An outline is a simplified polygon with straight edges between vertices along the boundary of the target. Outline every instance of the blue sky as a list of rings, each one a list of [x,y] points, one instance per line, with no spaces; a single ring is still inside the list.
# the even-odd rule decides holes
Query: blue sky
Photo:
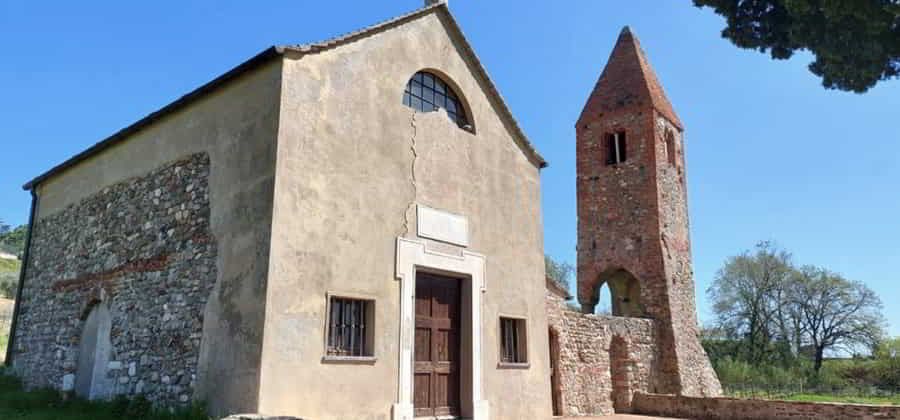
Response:
[[[686,128],[688,182],[694,264],[701,321],[711,318],[704,292],[726,257],[752,247],[758,240],[773,240],[794,253],[797,262],[821,265],[867,284],[882,296],[893,336],[900,331],[900,81],[885,82],[863,95],[824,90],[807,69],[808,55],[776,62],[762,54],[738,49],[719,36],[725,21],[708,10],[695,9],[689,0],[665,1],[652,0],[504,1],[451,0],[452,11],[527,134],[551,164],[542,174],[546,252],[574,264],[576,239],[574,123],[604,64],[622,26],[628,24],[638,36]],[[29,179],[216,76],[270,45],[312,42],[350,31],[421,6],[419,0],[315,2],[305,1],[238,2],[234,1],[66,2],[8,0],[0,3],[0,151],[0,219],[13,224],[26,223],[30,196],[19,188]]]

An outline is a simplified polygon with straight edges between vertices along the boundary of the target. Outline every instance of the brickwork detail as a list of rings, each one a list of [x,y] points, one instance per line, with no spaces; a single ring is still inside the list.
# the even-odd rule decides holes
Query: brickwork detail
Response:
[[[656,389],[655,380],[657,368],[656,359],[655,322],[649,319],[605,316],[581,313],[568,307],[564,299],[554,292],[548,292],[546,301],[549,325],[558,341],[558,359],[553,364],[557,366],[559,377],[559,395],[563,416],[609,415],[615,412],[631,412],[631,397],[637,392],[649,392]]]
[[[34,226],[29,270],[25,280],[14,346],[13,369],[29,387],[67,388],[76,372],[80,335],[89,311],[101,301],[108,304],[112,315],[111,352],[106,374],[114,395],[143,395],[152,401],[171,406],[189,402],[193,397],[202,329],[204,308],[216,279],[216,244],[210,233],[209,176],[209,157],[205,154],[196,154],[166,165],[144,176],[118,183],[61,211],[37,221]]]
[[[578,275],[578,298],[584,312],[592,313],[598,302],[600,285],[609,284],[614,300],[613,307],[641,307],[639,312],[630,311],[627,315],[654,319],[658,370],[655,385],[657,392],[702,396],[720,396],[721,387],[700,343],[696,315],[686,192],[686,180],[682,126],[636,38],[626,27],[622,32],[606,66],[577,123]],[[609,137],[615,133],[624,133],[627,155],[626,161],[609,164]],[[639,291],[638,295],[623,295],[617,287],[623,272],[635,279]]]

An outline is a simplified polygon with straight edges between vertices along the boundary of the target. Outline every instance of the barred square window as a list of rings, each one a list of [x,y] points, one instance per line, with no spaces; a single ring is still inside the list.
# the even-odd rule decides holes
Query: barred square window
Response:
[[[501,317],[500,322],[501,352],[500,364],[515,364],[522,365],[528,363],[527,354],[527,343],[526,320],[517,318]]]
[[[369,300],[331,296],[329,299],[326,355],[332,357],[365,358],[374,357],[373,347],[374,331],[373,325],[374,315],[374,300]]]

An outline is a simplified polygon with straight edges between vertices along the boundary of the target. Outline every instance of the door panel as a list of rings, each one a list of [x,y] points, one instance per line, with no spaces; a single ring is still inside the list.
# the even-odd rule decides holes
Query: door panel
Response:
[[[430,407],[431,373],[420,373],[418,372],[414,374],[414,406],[416,409],[416,415],[430,415],[430,412],[426,413],[420,412],[420,407]]]
[[[460,319],[460,283],[458,279],[428,274],[418,273],[416,283],[416,298],[414,390],[414,407],[416,416],[459,415],[459,362],[458,358]]]
[[[425,328],[416,328],[415,333],[415,346],[414,350],[416,362],[431,362],[431,329]]]

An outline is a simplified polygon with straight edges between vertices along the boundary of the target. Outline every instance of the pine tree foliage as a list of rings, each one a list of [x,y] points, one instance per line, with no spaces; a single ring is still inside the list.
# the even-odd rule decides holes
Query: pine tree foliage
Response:
[[[727,24],[721,35],[740,48],[769,52],[773,59],[789,59],[795,52],[806,50],[816,56],[808,70],[820,77],[825,88],[864,93],[881,81],[900,77],[900,0],[693,0],[695,6],[712,8],[716,13],[726,18]]]

